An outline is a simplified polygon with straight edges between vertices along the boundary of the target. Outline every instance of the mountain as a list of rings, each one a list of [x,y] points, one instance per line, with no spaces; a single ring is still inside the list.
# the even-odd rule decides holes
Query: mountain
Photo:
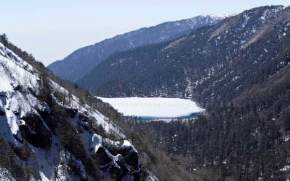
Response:
[[[121,52],[111,56],[79,81],[78,84],[96,94],[103,96],[154,96],[177,97],[190,97],[206,108],[206,113],[198,118],[188,122],[180,121],[168,123],[160,122],[145,123],[141,122],[127,123],[140,133],[147,133],[155,144],[169,154],[177,156],[188,171],[200,176],[205,180],[285,180],[290,179],[289,145],[290,131],[289,121],[290,109],[290,7],[276,6],[264,6],[245,11],[235,16],[229,17],[214,25],[197,29],[190,34],[171,41],[151,46],[140,47],[126,52]]]
[[[0,180],[127,180],[148,180],[152,181],[160,179],[175,180],[190,180],[190,176],[164,153],[154,148],[146,136],[136,133],[126,126],[124,118],[110,106],[95,98],[87,92],[77,88],[57,78],[40,63],[36,62],[34,58],[8,41],[6,36],[0,36],[0,142]]]
[[[284,8],[280,6],[271,6],[252,9],[235,16],[227,18],[214,25],[200,28],[189,35],[184,36],[176,40],[159,44],[137,48],[126,52],[121,52],[113,55],[94,68],[91,72],[77,82],[80,86],[100,96],[155,96],[178,97],[190,97],[202,102],[213,103],[221,100],[218,98],[223,98],[225,91],[233,93],[229,99],[245,90],[255,83],[261,81],[285,66],[288,62],[282,62],[277,55],[282,54],[286,51],[289,44],[288,24],[289,16],[289,8]]]
[[[94,67],[114,53],[128,50],[143,46],[162,42],[172,40],[183,35],[190,33],[191,31],[201,27],[214,24],[219,21],[219,18],[207,16],[199,16],[192,18],[179,21],[172,22],[168,22],[152,27],[144,28],[117,36],[110,39],[107,39],[94,45],[88,46],[77,50],[71,54],[61,61],[56,61],[47,67],[54,72],[58,76],[65,80],[69,80],[75,82],[80,79],[94,68]]]

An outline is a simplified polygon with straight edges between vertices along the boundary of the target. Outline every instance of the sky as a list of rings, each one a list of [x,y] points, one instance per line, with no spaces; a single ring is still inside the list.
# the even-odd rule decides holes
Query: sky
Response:
[[[290,6],[290,0],[141,0],[48,0],[44,1],[36,0],[1,0],[0,11],[1,22],[0,33],[6,33],[11,41],[24,50],[34,55],[35,58],[47,65],[54,61],[62,59],[78,48],[96,43],[107,38],[143,27],[153,26],[163,22],[189,18],[199,15],[207,15],[226,16],[238,13],[251,8],[266,5],[279,5]]]

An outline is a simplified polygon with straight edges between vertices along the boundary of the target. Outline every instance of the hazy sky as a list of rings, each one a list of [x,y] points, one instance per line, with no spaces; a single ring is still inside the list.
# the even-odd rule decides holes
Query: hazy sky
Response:
[[[47,65],[53,61],[63,58],[76,49],[88,45],[93,44],[99,41],[112,36],[139,28],[158,24],[162,22],[175,20],[193,17],[197,15],[225,15],[234,14],[250,8],[265,5],[290,5],[290,0],[141,0],[44,0],[0,0],[1,4],[0,9],[1,24],[0,32],[8,35],[9,39]]]

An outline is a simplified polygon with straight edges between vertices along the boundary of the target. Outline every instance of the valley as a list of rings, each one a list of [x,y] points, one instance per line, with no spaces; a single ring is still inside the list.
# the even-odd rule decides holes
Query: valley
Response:
[[[21,49],[4,34],[0,35],[0,180],[11,181],[53,180],[58,181],[228,181],[275,181],[290,180],[290,7],[279,5],[268,5],[252,8],[224,17],[205,15],[158,24],[123,33],[77,49],[61,60],[57,60],[46,67],[29,53]],[[124,22],[109,21],[92,22],[88,23],[84,21],[95,13],[105,13],[100,11],[90,11],[91,15],[82,17],[82,24],[71,23],[84,26],[81,35],[88,34],[85,24],[103,24],[102,30],[110,31],[111,27],[119,28]],[[66,45],[79,36],[76,32],[73,37],[67,37]],[[54,42],[53,47],[64,42]],[[100,33],[93,29],[92,34]],[[66,29],[66,34],[73,31]],[[173,15],[178,12],[170,11]]]
[[[200,27],[190,33],[170,41],[137,47],[124,51],[114,53],[96,66],[75,83],[82,88],[99,97],[125,98],[118,106],[113,98],[110,103],[126,115],[135,115],[129,110],[120,110],[128,97],[161,97],[168,98],[173,97],[181,99],[189,98],[199,103],[205,112],[196,116],[193,121],[183,121],[178,119],[174,121],[163,120],[145,121],[153,117],[142,114],[146,111],[134,112],[142,115],[144,121],[139,121],[130,117],[126,124],[132,131],[148,136],[154,146],[170,154],[172,159],[180,161],[187,171],[194,175],[194,180],[266,180],[271,177],[275,180],[283,180],[290,177],[290,170],[283,171],[290,163],[289,140],[290,128],[289,124],[290,102],[289,96],[290,68],[290,7],[276,6],[263,6],[244,11],[236,15],[227,17],[212,25]],[[173,111],[166,111],[167,116],[179,110],[177,106]],[[137,99],[131,106],[135,109],[139,108]],[[181,106],[183,111],[188,110]]]
[[[59,79],[55,76],[33,57],[10,42],[5,35],[0,35],[0,42],[0,142],[0,180],[10,181],[35,180],[108,180],[123,179],[136,180],[147,179],[155,181],[168,175],[171,169],[176,167],[161,150],[153,150],[153,146],[145,135],[136,135],[133,144],[131,139],[134,133],[129,128],[125,126],[126,118],[123,117],[110,106],[92,96],[87,92]],[[178,167],[179,172],[174,175],[181,180],[188,180],[187,174],[182,167]],[[158,172],[158,179],[154,174]],[[168,164],[163,166],[164,161]],[[156,155],[163,155],[162,158]]]

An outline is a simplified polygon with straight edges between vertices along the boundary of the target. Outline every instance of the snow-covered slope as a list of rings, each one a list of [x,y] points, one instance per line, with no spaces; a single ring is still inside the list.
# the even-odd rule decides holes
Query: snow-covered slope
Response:
[[[21,58],[2,44],[0,44],[0,158],[0,180],[95,180],[112,179],[117,178],[123,180],[130,180],[139,179],[143,171],[138,157],[138,152],[126,138],[125,134],[107,117],[102,114],[93,107],[82,101],[77,97],[73,95],[61,85],[50,78],[34,66]],[[148,178],[155,178],[147,175]]]

